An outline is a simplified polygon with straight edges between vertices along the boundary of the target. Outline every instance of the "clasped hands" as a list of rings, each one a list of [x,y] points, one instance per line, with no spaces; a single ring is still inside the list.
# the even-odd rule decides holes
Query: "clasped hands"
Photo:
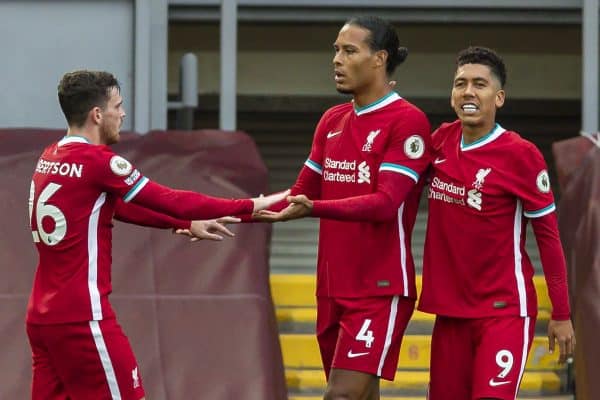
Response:
[[[286,199],[289,204],[287,207],[278,212],[267,210],[263,210],[253,213],[252,217],[254,221],[261,222],[277,222],[303,218],[311,215],[313,207],[313,201],[304,195],[297,195],[293,196],[287,196]]]
[[[258,197],[252,198],[254,205],[253,220],[259,222],[270,222],[283,221],[300,218],[310,215],[312,208],[312,201],[303,195],[293,196],[289,196],[290,189],[266,196],[262,195]],[[234,233],[227,228],[227,224],[235,224],[241,222],[240,218],[228,216],[216,219],[206,220],[193,220],[189,229],[175,229],[174,233],[190,237],[190,241],[208,240],[219,241],[223,240],[224,236],[233,237]],[[285,199],[290,203],[286,208],[278,212],[273,212],[264,209],[278,203]]]

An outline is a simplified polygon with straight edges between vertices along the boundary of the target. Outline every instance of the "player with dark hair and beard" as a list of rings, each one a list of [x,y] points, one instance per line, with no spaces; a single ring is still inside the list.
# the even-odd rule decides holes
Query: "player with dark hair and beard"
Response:
[[[317,274],[317,337],[327,381],[325,400],[374,400],[380,398],[379,379],[394,380],[403,333],[414,310],[416,295],[414,263],[411,252],[411,237],[423,184],[421,176],[430,162],[430,125],[424,113],[393,90],[389,80],[394,71],[407,57],[407,49],[399,46],[399,40],[393,26],[375,16],[350,19],[341,29],[334,43],[333,71],[336,91],[352,95],[352,101],[332,107],[324,113],[315,130],[311,151],[292,189],[291,204],[259,213],[254,219],[275,222],[311,216],[321,218],[320,223]]]
[[[259,198],[235,200],[212,197],[189,191],[175,190],[151,181],[123,157],[117,155],[107,146],[118,141],[120,128],[125,116],[118,82],[112,74],[106,72],[76,71],[64,75],[58,87],[59,102],[69,125],[65,138],[46,147],[39,159],[32,177],[29,202],[32,237],[39,255],[39,261],[27,310],[27,332],[32,351],[33,365],[32,400],[97,399],[141,400],[145,396],[136,360],[128,340],[117,321],[108,297],[111,292],[111,232],[113,218],[159,228],[175,228],[196,238],[219,239],[217,233],[231,234],[219,221],[199,221],[195,219],[213,218],[257,211],[285,198],[286,192]],[[235,221],[227,218],[220,222]]]

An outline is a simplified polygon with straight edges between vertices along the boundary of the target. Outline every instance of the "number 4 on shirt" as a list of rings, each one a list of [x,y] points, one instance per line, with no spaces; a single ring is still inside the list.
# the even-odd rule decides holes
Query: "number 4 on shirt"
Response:
[[[373,331],[368,329],[371,323],[371,319],[365,319],[363,324],[361,328],[355,338],[358,341],[364,341],[367,348],[371,348],[372,344],[374,340]]]

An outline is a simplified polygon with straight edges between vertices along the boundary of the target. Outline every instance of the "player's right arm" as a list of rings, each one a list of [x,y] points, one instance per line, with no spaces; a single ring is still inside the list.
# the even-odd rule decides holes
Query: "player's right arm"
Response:
[[[515,164],[520,172],[515,181],[515,193],[522,201],[524,217],[530,218],[538,246],[542,266],[550,300],[552,304],[552,315],[548,327],[549,351],[554,351],[556,341],[559,346],[559,362],[565,362],[567,358],[573,356],[575,344],[575,335],[570,318],[570,311],[566,270],[566,263],[560,239],[553,196],[546,164],[540,151],[532,143],[526,142],[522,146],[522,153],[515,155]]]
[[[377,187],[373,193],[334,200],[317,200],[312,203],[311,216],[349,221],[361,221],[376,222],[389,220],[397,215],[398,209],[418,182],[421,176],[427,169],[431,161],[432,151],[430,136],[430,125],[426,115],[419,111],[412,114],[410,119],[401,122],[395,127],[378,173]],[[302,198],[298,203],[307,204]]]
[[[210,219],[224,216],[251,212],[263,209],[284,198],[288,193],[284,192],[273,195],[250,199],[227,199],[210,196],[190,191],[173,189],[151,181],[121,156],[116,155],[107,149],[99,149],[96,169],[93,169],[95,181],[102,191],[112,193],[122,198],[124,202],[133,202],[151,210],[168,215],[181,220],[189,220]]]

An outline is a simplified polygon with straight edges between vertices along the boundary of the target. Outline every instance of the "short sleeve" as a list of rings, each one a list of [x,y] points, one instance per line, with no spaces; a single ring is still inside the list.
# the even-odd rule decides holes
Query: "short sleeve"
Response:
[[[146,177],[125,158],[114,153],[108,149],[104,149],[98,153],[96,161],[95,173],[94,177],[97,185],[104,191],[115,195],[122,198],[126,202],[131,201],[149,181]]]
[[[421,175],[427,168],[431,160],[432,148],[430,130],[430,125],[426,117],[422,112],[415,110],[408,117],[397,123],[392,128],[389,144],[383,158],[379,171],[395,173],[407,176],[417,183]]]
[[[522,202],[524,215],[529,218],[537,218],[551,213],[556,210],[548,172],[546,163],[539,149],[529,142],[523,141],[521,151],[514,153],[519,157],[513,164],[516,168],[514,172],[515,194]]]

